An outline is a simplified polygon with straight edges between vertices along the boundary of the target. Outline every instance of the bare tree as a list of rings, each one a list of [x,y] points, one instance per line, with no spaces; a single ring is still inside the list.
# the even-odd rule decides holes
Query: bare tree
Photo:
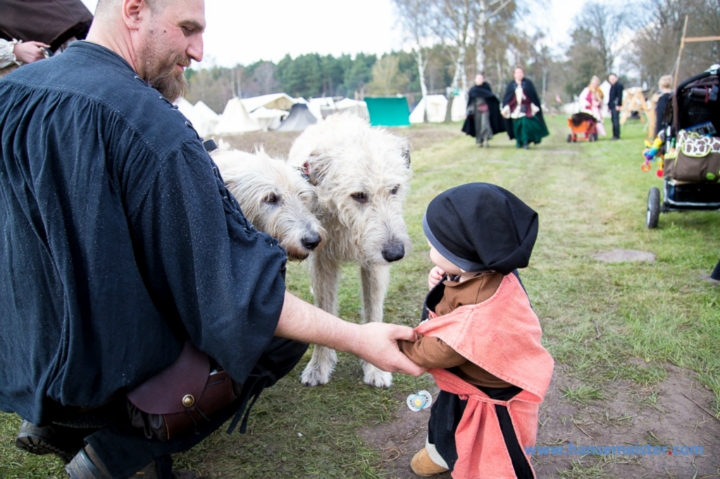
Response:
[[[427,95],[427,88],[425,80],[425,71],[428,61],[428,56],[424,54],[423,47],[431,33],[430,24],[431,5],[429,0],[392,0],[398,10],[398,17],[403,29],[414,45],[414,54],[416,58],[418,69],[418,74],[423,100]],[[425,114],[425,120],[427,123],[427,114]]]
[[[485,46],[488,27],[490,21],[513,2],[513,0],[476,0],[473,2],[475,13],[474,29],[475,37],[476,61],[476,67],[477,71],[485,71],[486,53]]]

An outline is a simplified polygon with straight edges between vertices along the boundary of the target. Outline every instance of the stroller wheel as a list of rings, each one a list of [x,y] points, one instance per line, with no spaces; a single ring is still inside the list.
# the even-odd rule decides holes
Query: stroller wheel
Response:
[[[660,211],[660,193],[658,188],[652,187],[649,191],[648,197],[646,217],[646,225],[648,229],[652,229],[657,228],[658,224],[659,217]]]

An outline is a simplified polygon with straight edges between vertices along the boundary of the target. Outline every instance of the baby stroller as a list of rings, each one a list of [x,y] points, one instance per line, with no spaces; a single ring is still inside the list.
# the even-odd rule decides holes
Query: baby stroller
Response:
[[[664,118],[657,120],[663,122],[659,140],[664,142],[660,148],[664,153],[663,190],[662,199],[658,187],[652,187],[649,192],[647,204],[646,224],[647,228],[657,228],[660,213],[690,210],[720,210],[720,122],[720,83],[718,72],[720,65],[714,65],[711,69],[687,79],[679,84],[666,110]]]
[[[585,112],[580,112],[570,116],[568,119],[568,126],[570,127],[571,131],[567,138],[567,142],[588,141],[598,141],[597,125],[597,121],[593,115]]]

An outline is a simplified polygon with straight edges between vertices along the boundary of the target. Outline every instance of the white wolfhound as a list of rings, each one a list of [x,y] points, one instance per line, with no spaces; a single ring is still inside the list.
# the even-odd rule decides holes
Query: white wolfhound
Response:
[[[227,145],[221,143],[220,148],[211,154],[229,191],[236,197],[245,217],[259,230],[265,232],[278,239],[280,243],[286,250],[290,260],[303,260],[320,245],[325,235],[325,231],[311,209],[315,196],[312,186],[306,181],[298,170],[293,168],[282,160],[272,158],[260,149],[255,154],[229,149]]]
[[[340,265],[345,262],[357,262],[361,270],[362,298],[362,322],[382,321],[384,300],[389,282],[389,264],[403,258],[411,244],[401,210],[408,190],[410,174],[409,146],[406,139],[393,135],[382,129],[371,128],[366,121],[351,115],[332,115],[325,120],[309,127],[297,138],[290,150],[288,164],[302,169],[315,189],[317,199],[314,211],[327,233],[323,247],[314,252],[308,259],[316,305],[335,316],[338,311],[337,293]],[[327,384],[337,360],[335,350],[315,345],[312,358],[302,375],[301,382],[307,385]],[[378,387],[390,387],[393,375],[363,361],[364,383]]]

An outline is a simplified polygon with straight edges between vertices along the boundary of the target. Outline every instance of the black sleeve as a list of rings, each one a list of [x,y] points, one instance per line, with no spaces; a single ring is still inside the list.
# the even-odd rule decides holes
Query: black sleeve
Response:
[[[284,280],[286,255],[275,239],[258,231],[244,218],[236,201],[225,188],[215,166],[199,142],[186,142],[174,151],[171,157],[163,159],[157,174],[139,206],[131,215],[131,226],[140,269],[156,304],[180,335],[185,332],[197,347],[215,359],[236,381],[243,382],[262,352],[272,339],[283,304],[285,287]]]

